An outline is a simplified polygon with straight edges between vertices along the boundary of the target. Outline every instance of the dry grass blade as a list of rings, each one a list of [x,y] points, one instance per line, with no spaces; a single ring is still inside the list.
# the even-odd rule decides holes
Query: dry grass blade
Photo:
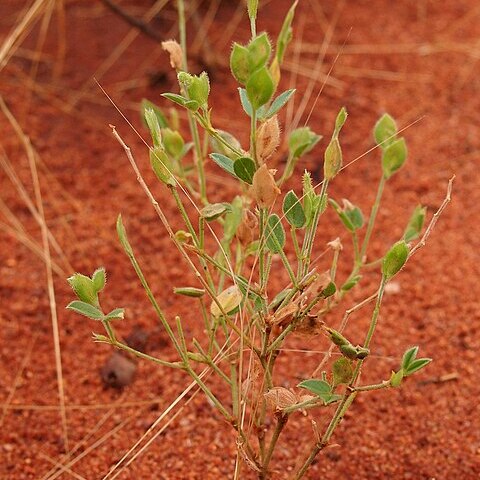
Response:
[[[80,100],[81,101],[88,89],[95,85],[95,81],[92,79],[101,79],[106,72],[111,68],[140,33],[137,28],[132,28],[129,32],[109,56],[89,79],[88,81],[84,83],[75,96],[71,100],[70,105],[70,109],[73,110]],[[143,22],[147,23],[155,17],[165,6],[169,0],[157,0],[151,8],[147,12],[142,19]]]
[[[51,0],[36,0],[24,16],[22,16],[21,20],[14,28],[3,44],[0,49],[0,71],[3,69],[14,52],[19,40],[26,31],[30,24],[37,20],[42,8]]]
[[[121,430],[143,412],[141,410],[134,413],[130,416],[125,419],[114,428],[106,433],[96,441],[83,451],[76,457],[69,461],[65,464],[58,464],[59,470],[49,476],[45,476],[40,480],[54,480],[64,473],[64,472],[75,464],[83,458],[96,450],[103,444],[111,437]]]
[[[59,331],[56,304],[52,265],[50,251],[49,232],[46,223],[41,190],[36,163],[36,152],[34,151],[29,139],[22,130],[16,119],[9,110],[0,96],[0,107],[2,111],[8,119],[24,146],[28,159],[30,168],[39,217],[46,268],[47,286],[50,308],[55,357],[55,361],[57,377],[57,383],[60,406],[60,411],[63,434],[63,438],[66,451],[69,449],[67,419],[65,405],[65,398],[63,377]]]
[[[13,228],[6,224],[0,221],[0,229],[18,241],[23,244],[42,260],[44,262],[46,262],[44,252],[40,246],[33,240],[23,231],[16,228]],[[66,273],[57,263],[52,260],[52,267],[55,273],[63,279],[66,277]]]
[[[20,196],[36,221],[41,226],[42,224],[42,219],[40,213],[31,200],[27,191],[15,171],[4,151],[0,156],[0,163],[7,175],[15,186]],[[47,236],[52,246],[60,257],[68,272],[73,272],[73,268],[70,264],[66,256],[50,230],[49,230],[47,225]],[[9,111],[0,95],[0,108],[5,112]],[[0,144],[0,149],[3,149]]]
[[[24,356],[21,363],[14,380],[7,398],[4,404],[1,406],[2,410],[2,414],[0,417],[0,427],[2,426],[5,418],[9,410],[9,406],[10,406],[15,394],[20,380],[27,365],[30,360],[31,354],[36,341],[38,337],[38,333],[35,333],[32,338],[24,353]]]

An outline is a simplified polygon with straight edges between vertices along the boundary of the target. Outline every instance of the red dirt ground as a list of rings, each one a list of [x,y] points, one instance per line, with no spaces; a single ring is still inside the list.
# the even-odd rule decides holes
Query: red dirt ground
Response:
[[[372,147],[371,128],[378,116],[387,110],[404,126],[420,120],[405,132],[411,154],[407,166],[389,182],[372,247],[372,259],[400,236],[414,204],[427,204],[431,216],[443,199],[448,179],[456,173],[454,197],[427,244],[398,277],[399,293],[387,294],[373,348],[381,360],[367,363],[364,381],[373,383],[387,376],[406,347],[414,343],[435,362],[398,390],[360,395],[333,439],[341,446],[319,456],[307,479],[477,479],[480,475],[479,289],[480,231],[474,220],[479,202],[480,96],[479,54],[480,10],[476,1],[381,1],[318,2],[316,11],[307,0],[300,2],[296,22],[297,35],[303,23],[305,44],[322,44],[328,24],[339,15],[323,69],[325,74],[333,63],[338,47],[346,43],[331,74],[336,83],[325,87],[309,123],[315,131],[329,136],[335,113],[345,104],[350,115],[341,137],[345,160],[349,162]],[[135,325],[156,329],[155,317],[126,258],[118,246],[114,227],[117,214],[121,212],[157,297],[169,315],[180,314],[191,327],[187,335],[202,331],[186,303],[179,304],[170,292],[173,285],[186,282],[184,268],[141,190],[119,146],[111,136],[108,123],[115,124],[128,141],[173,224],[180,227],[171,202],[150,175],[145,147],[94,85],[68,114],[65,110],[82,86],[95,76],[139,129],[138,103],[144,96],[160,103],[159,94],[172,88],[174,78],[164,53],[148,38],[138,37],[103,78],[96,71],[130,29],[97,2],[66,1],[67,51],[62,75],[52,78],[59,34],[53,19],[33,93],[24,77],[32,72],[25,50],[36,48],[37,29],[24,41],[22,57],[14,57],[0,75],[0,93],[23,126],[50,173],[40,168],[47,222],[75,270],[87,273],[104,264],[110,277],[104,302],[109,306],[126,306],[128,314],[121,331],[127,333]],[[49,308],[43,262],[2,228],[0,255],[0,479],[44,479],[55,461],[62,461],[63,448]],[[89,435],[73,456],[77,461],[60,478],[101,479],[188,384],[186,376],[140,362],[136,381],[121,392],[104,388],[98,372],[111,350],[89,340],[95,325],[64,310],[72,295],[62,275],[55,275],[70,445],[75,446]],[[123,479],[231,479],[236,449],[231,432],[201,395],[196,396],[146,452],[118,476]],[[379,176],[379,152],[371,152],[336,178],[330,194],[337,199],[346,196],[368,212]],[[240,134],[243,118],[228,70],[222,67],[212,72],[215,124]],[[284,479],[311,441],[311,428],[307,419],[290,422],[273,462],[274,478]],[[298,353],[281,356],[276,378],[289,387],[312,372],[322,355]],[[32,195],[28,163],[20,143],[0,114],[1,145]],[[32,237],[40,243],[39,228],[3,171],[0,196]],[[237,3],[224,1],[209,31],[211,45],[226,55],[231,39],[226,37]],[[272,1],[260,12],[259,27],[276,33],[290,1]],[[20,13],[19,2],[11,0],[0,4],[0,31],[4,39]],[[317,252],[338,233],[338,224],[330,214],[321,224]],[[233,191],[213,167],[208,172],[217,186],[211,200],[228,199]],[[167,359],[175,358],[158,330],[149,341],[151,353]],[[174,12],[170,10],[152,24],[167,38],[175,34]],[[363,310],[353,318],[349,328],[353,338],[365,330],[369,315]],[[291,342],[296,348],[324,350],[328,342],[319,338]],[[303,165],[316,171],[321,165],[322,144]],[[245,17],[232,34],[234,39],[247,39],[249,26]],[[301,72],[311,73],[316,54],[301,55]],[[376,278],[372,276],[355,296],[360,299],[372,292]],[[137,16],[152,5],[147,0],[128,3]],[[309,80],[299,75],[298,103]],[[456,380],[436,383],[432,380],[447,374],[459,375]],[[318,413],[316,423],[323,426],[327,416]],[[190,40],[198,30],[190,24]],[[293,46],[288,61],[294,62]],[[131,407],[128,402],[145,402]]]

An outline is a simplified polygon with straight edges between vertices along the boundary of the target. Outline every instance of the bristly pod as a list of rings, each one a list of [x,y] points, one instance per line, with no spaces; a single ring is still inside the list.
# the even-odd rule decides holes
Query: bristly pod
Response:
[[[409,248],[404,240],[400,240],[392,246],[385,256],[383,260],[382,267],[382,273],[386,280],[388,280],[398,273],[404,265],[408,258],[409,252]]]
[[[206,72],[202,72],[199,76],[189,74],[185,72],[178,72],[178,81],[184,88],[188,94],[189,100],[197,103],[199,107],[206,109],[208,104],[208,98],[210,91],[210,85],[208,75]]]
[[[346,121],[348,115],[344,106],[337,115],[335,123],[335,128],[330,142],[325,151],[324,158],[324,176],[326,180],[330,180],[338,174],[342,166],[343,158],[341,147],[338,138],[341,130]]]
[[[403,166],[407,158],[408,153],[406,143],[404,138],[399,138],[401,139],[396,140],[390,144],[383,150],[382,159],[382,167],[383,173],[385,178],[388,179]]]
[[[385,149],[396,140],[397,126],[395,121],[392,116],[386,113],[376,122],[374,129],[374,134],[375,142],[383,149]]]
[[[420,237],[426,216],[426,212],[427,208],[420,205],[418,205],[414,210],[410,218],[406,228],[403,236],[404,240],[408,243]]]

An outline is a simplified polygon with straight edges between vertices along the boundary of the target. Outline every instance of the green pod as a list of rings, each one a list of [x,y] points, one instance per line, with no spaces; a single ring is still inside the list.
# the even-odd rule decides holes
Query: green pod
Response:
[[[407,261],[409,253],[409,248],[407,244],[403,239],[393,245],[384,257],[382,265],[382,273],[384,277],[388,280],[398,273]]]
[[[190,297],[198,298],[202,297],[205,293],[205,290],[200,288],[190,287],[174,287],[173,291],[176,295],[177,294]]]

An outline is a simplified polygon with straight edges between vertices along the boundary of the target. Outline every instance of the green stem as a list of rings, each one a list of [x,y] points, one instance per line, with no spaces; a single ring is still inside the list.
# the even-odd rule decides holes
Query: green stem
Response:
[[[208,204],[206,193],[206,183],[204,169],[204,158],[202,152],[202,147],[196,121],[191,111],[187,110],[189,126],[194,144],[195,156],[195,160],[199,182],[200,190],[200,196],[201,200],[204,204]],[[185,7],[184,0],[177,0],[178,18],[180,41],[182,52],[182,66],[184,71],[188,73],[187,47],[186,26]]]
[[[358,361],[351,381],[338,407],[321,441],[314,445],[309,455],[296,475],[295,480],[301,479],[317,455],[329,442],[331,437],[348,409],[353,402],[358,392],[363,390],[360,386],[358,391],[354,384],[359,377],[364,360],[363,359]],[[377,296],[375,307],[372,316],[369,329],[363,347],[368,348],[376,328],[382,300],[385,288],[387,282],[385,277],[382,277]],[[386,388],[385,385],[380,388]]]
[[[162,360],[139,351],[132,348],[127,345],[116,340],[111,344],[118,348],[128,352],[140,358],[156,363],[160,365],[169,367],[177,369],[184,369],[184,364],[181,362],[170,362]]]
[[[360,260],[362,263],[365,261],[365,257],[371,235],[373,231],[374,226],[380,203],[383,193],[386,182],[386,178],[382,174],[378,187],[376,196],[370,215],[365,236],[360,253]]]
[[[391,385],[390,381],[383,381],[382,383],[362,386],[359,386],[353,387],[353,390],[357,392],[361,392],[377,390],[382,389],[389,388]]]
[[[277,418],[277,422],[268,449],[265,454],[262,467],[262,471],[260,475],[260,479],[266,479],[268,474],[268,468],[271,458],[280,435],[284,428],[287,423],[289,417],[285,414],[280,414]]]
[[[259,167],[258,160],[257,161],[256,142],[256,136],[257,118],[257,114],[256,110],[252,107],[251,123],[250,140],[250,153],[254,161],[257,168]]]
[[[311,260],[311,256],[314,242],[319,220],[322,212],[322,206],[324,205],[324,201],[329,183],[327,179],[323,180],[321,191],[318,197],[318,207],[314,213],[314,215],[311,226],[307,231],[305,237],[302,247],[301,263],[301,267],[299,269],[299,278],[304,277],[308,272],[309,265]]]

